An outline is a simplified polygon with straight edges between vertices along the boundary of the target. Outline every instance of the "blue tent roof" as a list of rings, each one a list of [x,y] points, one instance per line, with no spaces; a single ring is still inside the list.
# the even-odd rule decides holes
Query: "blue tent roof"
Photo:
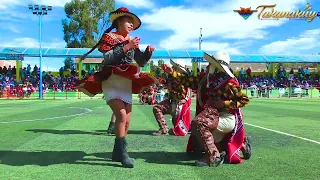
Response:
[[[236,63],[270,63],[274,62],[289,63],[320,63],[320,55],[294,55],[290,56],[286,55],[264,55],[260,54],[256,55],[231,55],[231,62]],[[202,58],[204,55],[204,51],[198,50],[156,50],[153,54],[152,59],[187,58]],[[89,48],[42,48],[42,56],[45,57],[55,57],[55,58],[59,57],[63,58],[64,57],[79,57],[89,51]],[[22,54],[26,57],[39,57],[39,48],[4,48],[2,52],[0,52],[0,58],[5,59],[7,54]],[[102,54],[97,50],[94,50],[87,58],[103,58]],[[212,54],[215,52],[213,51],[206,51],[207,53]]]

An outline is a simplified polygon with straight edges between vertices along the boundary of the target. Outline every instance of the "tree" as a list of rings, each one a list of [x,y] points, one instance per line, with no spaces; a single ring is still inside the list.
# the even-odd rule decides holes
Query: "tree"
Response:
[[[115,9],[115,0],[73,0],[70,2],[65,4],[65,8],[64,8],[67,18],[62,20],[63,29],[64,35],[64,39],[67,44],[67,48],[90,48],[94,46],[98,41],[105,30],[109,24],[108,14]]]
[[[150,63],[150,72],[156,72],[156,71],[158,67],[159,66],[155,65],[153,60],[151,60]]]
[[[160,67],[163,66],[161,65],[165,63],[164,60],[159,60],[158,62],[158,66]]]
[[[64,62],[64,68],[65,70],[74,68],[75,64],[74,65],[74,60],[71,58],[69,57],[65,59]]]

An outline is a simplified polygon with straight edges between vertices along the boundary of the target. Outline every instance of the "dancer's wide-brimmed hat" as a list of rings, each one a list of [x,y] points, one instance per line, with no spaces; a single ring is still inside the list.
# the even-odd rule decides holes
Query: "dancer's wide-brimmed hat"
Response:
[[[223,51],[219,51],[212,56],[206,53],[204,54],[204,58],[209,62],[211,66],[213,66],[217,68],[221,71],[222,71],[226,72],[229,76],[233,78],[235,77],[233,73],[231,72],[229,68],[230,62],[230,55],[227,53]]]
[[[141,25],[141,21],[138,16],[128,10],[127,8],[123,7],[122,8],[118,8],[117,10],[110,13],[110,20],[112,23],[120,17],[127,16],[131,18],[132,18],[133,24],[133,28],[134,30],[138,29]]]
[[[170,62],[174,69],[180,73],[186,73],[187,72],[185,68],[179,64],[175,62],[171,59],[170,58]]]

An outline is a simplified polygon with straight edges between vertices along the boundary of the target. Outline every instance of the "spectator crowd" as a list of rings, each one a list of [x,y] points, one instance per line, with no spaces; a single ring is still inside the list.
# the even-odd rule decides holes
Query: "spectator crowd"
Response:
[[[264,91],[271,91],[275,88],[286,88],[291,87],[296,88],[307,89],[314,87],[320,89],[320,83],[319,74],[312,74],[308,68],[299,68],[296,72],[292,68],[288,74],[284,68],[278,68],[276,76],[272,77],[266,73],[263,75],[254,75],[250,67],[245,70],[242,67],[236,74],[239,81],[243,89],[258,91],[258,93],[262,93]],[[13,94],[17,94],[19,92],[29,96],[33,92],[38,91],[39,87],[39,76],[40,74],[38,66],[31,67],[31,65],[27,65],[27,67],[23,67],[20,72],[21,81],[18,82],[16,78],[16,66],[0,67],[0,94],[4,90]],[[76,91],[74,84],[79,78],[75,69],[67,70],[63,67],[59,71],[59,73],[55,75],[50,72],[42,71],[44,93],[50,90],[59,92],[68,91]],[[159,68],[155,71],[155,75],[161,82],[167,80],[167,74],[162,72],[163,71]],[[87,73],[82,70],[82,75],[88,74],[90,75],[94,73],[94,68]],[[198,74],[205,73],[206,70],[202,69],[198,69]],[[146,99],[140,99],[141,102],[146,102],[151,101]],[[187,68],[187,74],[192,74],[194,73]],[[157,92],[158,87],[153,90],[153,92]],[[145,94],[150,94],[149,92],[145,92]],[[161,92],[160,94],[163,94],[161,87]]]
[[[291,69],[288,74],[284,68],[278,68],[277,73],[275,77],[272,77],[268,75],[253,75],[251,74],[251,70],[249,67],[246,71],[242,68],[239,72],[238,79],[240,82],[243,88],[246,89],[250,87],[251,86],[255,86],[258,88],[260,88],[264,86],[273,87],[280,87],[278,88],[287,87],[298,87],[303,89],[307,89],[313,87],[320,87],[320,83],[319,74],[310,75],[312,74],[308,68],[299,68],[296,72],[292,69]]]
[[[249,67],[246,69],[240,68],[239,72],[235,72],[237,78],[241,85],[242,89],[246,89],[250,91],[253,97],[254,92],[257,92],[257,97],[261,97],[265,94],[270,94],[276,88],[283,88],[285,89],[290,87],[293,89],[297,88],[305,90],[305,91],[308,96],[308,90],[312,88],[316,88],[320,91],[320,83],[319,74],[316,73],[312,74],[308,68],[300,68],[296,70],[292,69],[287,73],[285,69],[281,67],[278,67],[275,78],[267,74],[269,73],[258,73],[261,75],[254,75],[257,73],[252,73],[252,69]],[[155,73],[156,77],[162,81],[164,81],[167,77],[166,73],[162,73],[160,68],[158,68]],[[206,72],[204,69],[199,70],[198,68],[198,75]],[[189,75],[194,73],[187,68],[186,70]]]
[[[16,71],[16,67],[14,65],[13,67],[9,66],[0,67],[0,92],[6,91],[11,94],[18,94],[19,91],[22,91],[24,95],[30,95],[31,93],[39,90],[40,73],[39,68],[35,65],[32,69],[31,65],[27,65],[27,67],[23,67],[20,72],[21,81],[17,81]],[[57,92],[66,91],[76,91],[74,84],[78,79],[76,72],[74,69],[67,71],[64,70],[64,68],[61,68],[58,75],[54,76],[51,72],[47,72],[43,71],[42,73],[43,85],[43,89],[44,93],[50,90],[59,91]]]

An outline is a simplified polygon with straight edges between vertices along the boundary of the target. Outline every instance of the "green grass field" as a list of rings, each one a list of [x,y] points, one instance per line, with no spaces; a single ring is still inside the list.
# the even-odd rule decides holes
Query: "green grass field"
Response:
[[[174,180],[187,179],[278,179],[320,179],[320,116],[319,111],[320,99],[302,99],[298,98],[284,99],[252,99],[248,107],[244,109],[247,134],[253,137],[253,157],[242,164],[236,165],[225,164],[218,167],[208,167],[200,168],[193,166],[194,160],[188,159],[185,154],[185,147],[188,137],[176,137],[172,136],[158,137],[151,136],[152,132],[158,129],[157,124],[154,119],[151,106],[134,105],[132,120],[128,137],[130,155],[136,159],[134,169],[121,168],[119,163],[111,162],[111,152],[113,147],[114,137],[105,134],[112,112],[103,100],[0,100],[0,112],[0,179],[6,180],[63,179],[73,180],[88,179],[126,179],[130,180],[139,179],[170,179]],[[271,131],[270,129],[313,140],[313,142],[306,140]],[[195,102],[192,106],[194,115]]]

